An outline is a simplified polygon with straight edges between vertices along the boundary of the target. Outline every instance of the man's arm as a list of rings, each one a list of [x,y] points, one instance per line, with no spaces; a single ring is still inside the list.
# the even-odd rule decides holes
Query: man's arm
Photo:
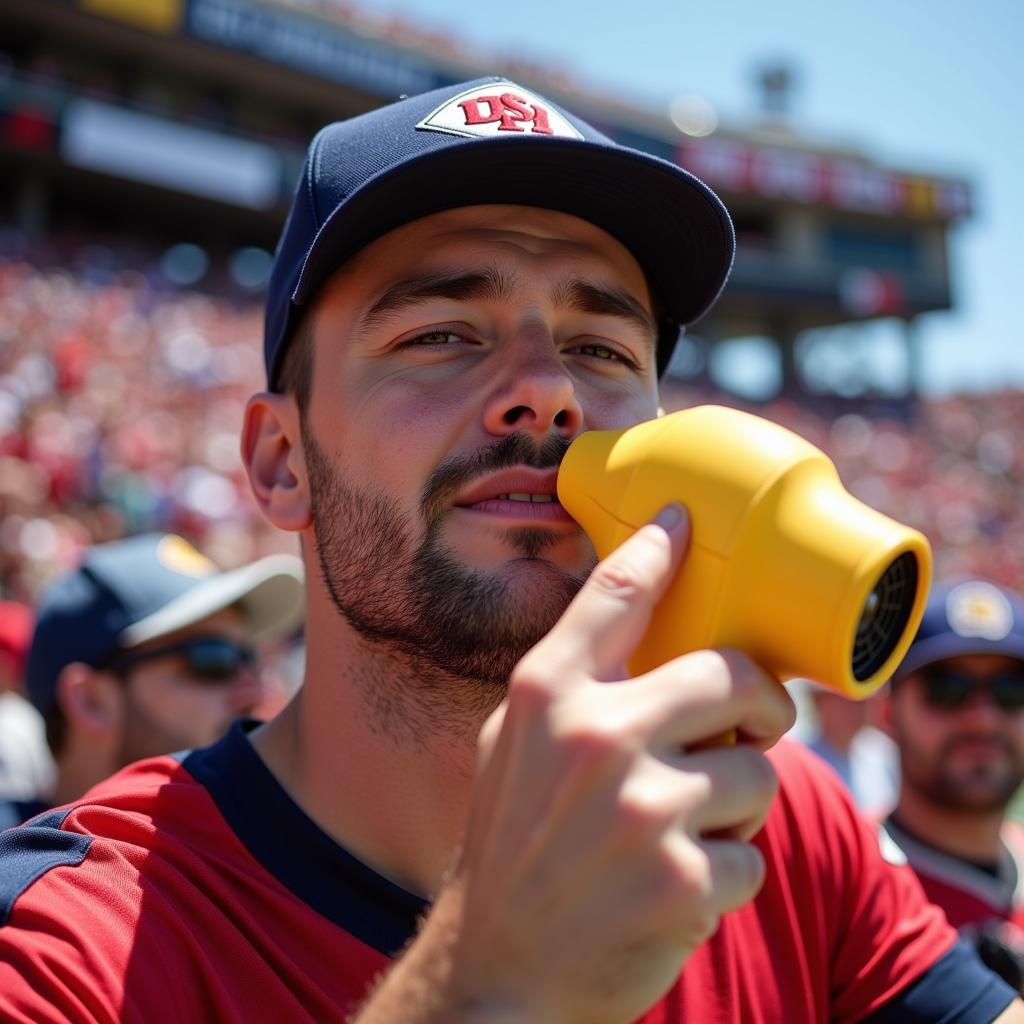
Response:
[[[793,707],[784,690],[746,659],[734,653],[702,652],[678,659],[642,677],[628,679],[625,663],[643,635],[653,607],[677,568],[687,541],[686,526],[665,524],[644,527],[600,565],[555,628],[519,663],[506,701],[483,729],[472,809],[460,859],[418,936],[355,1019],[361,1024],[425,1024],[439,1022],[628,1024],[650,1007],[673,984],[690,953],[713,933],[723,912],[749,902],[763,883],[764,861],[749,840],[763,824],[777,788],[774,772],[762,752],[793,724]],[[736,745],[699,751],[699,743],[734,728],[743,739]]]

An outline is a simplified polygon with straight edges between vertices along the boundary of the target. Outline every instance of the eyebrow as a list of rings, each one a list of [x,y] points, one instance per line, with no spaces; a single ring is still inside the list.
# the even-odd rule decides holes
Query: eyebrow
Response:
[[[482,271],[426,274],[400,281],[385,291],[370,307],[360,320],[360,330],[379,326],[404,308],[432,299],[441,298],[459,301],[478,299],[497,301],[510,300],[515,288],[515,282],[494,268],[488,268]]]
[[[636,298],[626,291],[578,279],[561,282],[555,293],[555,303],[592,315],[613,316],[631,323],[654,342],[658,337],[659,331],[652,315]]]
[[[518,284],[515,278],[493,267],[477,271],[428,273],[397,282],[376,299],[360,320],[359,329],[364,330],[381,325],[403,309],[431,299],[510,301]],[[559,282],[553,290],[552,297],[555,305],[594,315],[616,317],[629,323],[654,342],[659,332],[653,317],[643,304],[625,290],[575,278]]]

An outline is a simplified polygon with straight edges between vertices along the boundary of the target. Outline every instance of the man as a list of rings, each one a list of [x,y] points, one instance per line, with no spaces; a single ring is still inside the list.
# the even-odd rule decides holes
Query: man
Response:
[[[26,689],[45,724],[46,739],[56,764],[55,790],[38,798],[0,803],[0,827],[11,826],[52,806],[76,800],[95,784],[135,760],[210,744],[224,734],[235,717],[253,714],[264,697],[253,645],[283,638],[299,627],[303,616],[302,562],[291,555],[274,555],[228,573],[220,573],[211,561],[177,535],[148,534],[91,548],[80,567],[54,580],[42,595],[26,667]]]
[[[894,677],[884,711],[886,724],[899,749],[902,781],[898,802],[884,828],[896,847],[893,855],[909,860],[930,899],[944,909],[951,923],[976,944],[983,958],[1018,989],[1024,988],[1024,830],[1007,819],[1007,810],[1024,777],[1024,600],[1017,594],[981,578],[950,580],[933,591],[916,638]]]
[[[137,1020],[353,1020],[362,1024],[852,1020],[1022,1021],[1013,993],[962,947],[908,872],[887,866],[835,780],[818,781],[814,762],[794,746],[764,756],[794,719],[784,690],[737,652],[698,652],[631,680],[623,667],[688,544],[686,512],[671,505],[595,569],[593,548],[554,498],[557,465],[569,442],[584,429],[622,427],[657,416],[657,381],[679,332],[717,296],[732,263],[732,232],[723,207],[705,187],[674,165],[614,145],[585,123],[515,83],[488,79],[435,91],[324,129],[313,143],[268,286],[266,358],[270,391],[250,400],[241,446],[255,496],[272,523],[301,535],[307,570],[307,666],[302,692],[271,724],[235,729],[217,746],[128,771],[95,792],[89,804],[8,834],[20,873],[6,886],[7,924],[0,928],[0,1007],[24,1021],[47,997],[52,1016]],[[87,955],[57,908],[71,903],[89,936]],[[732,728],[740,742],[709,750],[699,743]],[[109,871],[118,872],[117,905],[111,908]]]

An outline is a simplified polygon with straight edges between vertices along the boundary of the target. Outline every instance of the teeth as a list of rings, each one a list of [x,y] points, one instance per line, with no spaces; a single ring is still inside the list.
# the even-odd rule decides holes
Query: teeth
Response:
[[[555,500],[553,495],[549,494],[533,494],[521,492],[514,492],[506,494],[500,495],[499,498],[508,500],[525,502],[542,503],[550,503]]]

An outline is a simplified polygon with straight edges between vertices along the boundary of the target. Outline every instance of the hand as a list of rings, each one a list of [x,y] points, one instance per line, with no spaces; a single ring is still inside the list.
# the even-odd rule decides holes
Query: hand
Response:
[[[483,728],[473,803],[460,862],[402,966],[406,976],[431,974],[430,993],[437,1014],[386,1019],[629,1024],[672,985],[688,955],[715,931],[721,914],[748,902],[762,885],[765,865],[749,841],[764,822],[777,787],[774,773],[763,752],[792,725],[794,709],[783,688],[736,651],[703,651],[684,656],[632,680],[624,665],[644,634],[653,608],[678,567],[689,537],[684,515],[671,507],[600,563],[554,629],[518,664],[506,701]],[[699,751],[687,749],[733,728],[738,744]]]

